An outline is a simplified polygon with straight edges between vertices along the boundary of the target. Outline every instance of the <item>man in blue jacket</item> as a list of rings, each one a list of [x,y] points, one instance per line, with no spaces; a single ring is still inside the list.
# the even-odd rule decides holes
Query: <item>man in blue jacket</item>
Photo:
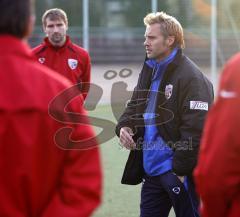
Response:
[[[120,139],[120,143],[125,147],[131,150],[122,179],[122,184],[138,184],[142,182],[141,201],[141,217],[167,217],[172,206],[173,207],[177,217],[199,217],[198,208],[199,201],[194,188],[194,184],[192,180],[192,172],[196,164],[199,144],[205,117],[210,106],[213,100],[213,90],[212,85],[195,64],[187,57],[182,52],[184,45],[183,29],[180,23],[173,17],[161,12],[148,14],[144,19],[146,28],[144,45],[145,45],[147,56],[140,74],[138,82],[132,97],[120,119],[116,128],[116,132]]]

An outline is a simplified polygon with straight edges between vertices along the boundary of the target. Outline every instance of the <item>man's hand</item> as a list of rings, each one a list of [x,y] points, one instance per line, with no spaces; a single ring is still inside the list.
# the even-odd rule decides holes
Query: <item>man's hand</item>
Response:
[[[132,149],[136,148],[136,145],[132,138],[133,134],[134,136],[132,129],[128,127],[122,127],[120,130],[120,141],[121,145],[122,145],[126,148],[131,150]]]

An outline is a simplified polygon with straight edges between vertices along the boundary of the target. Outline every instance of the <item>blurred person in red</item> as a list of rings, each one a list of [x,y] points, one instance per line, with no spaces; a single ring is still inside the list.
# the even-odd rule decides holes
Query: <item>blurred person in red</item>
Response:
[[[48,10],[44,13],[42,17],[42,21],[43,29],[46,35],[42,43],[36,47],[32,50],[37,59],[41,64],[45,65],[58,72],[62,75],[69,79],[75,84],[80,84],[80,88],[82,91],[85,99],[89,88],[90,76],[91,64],[89,55],[87,51],[72,42],[70,38],[67,34],[68,26],[68,19],[66,13],[62,9],[54,8]]]
[[[200,148],[200,152],[198,164],[195,170],[195,178],[198,191],[202,199],[201,212],[203,217],[240,217],[240,168],[239,164],[240,158],[240,138],[238,134],[240,127],[240,75],[239,71],[240,67],[240,54],[236,54],[226,65],[223,72],[220,84],[217,101],[210,111],[206,123]]]
[[[92,128],[88,124],[86,114],[79,102],[83,105],[83,99],[80,94],[79,101],[71,102],[69,109],[85,117],[86,125],[70,124],[66,125],[64,121],[58,121],[50,117],[49,111],[56,114],[64,120],[68,120],[70,115],[63,108],[63,103],[70,100],[72,83],[62,76],[46,67],[37,63],[31,55],[31,50],[26,43],[27,36],[31,33],[34,21],[33,6],[31,0],[0,0],[0,86],[0,118],[1,122],[0,129],[0,170],[1,174],[0,185],[0,217],[89,217],[100,203],[102,179],[99,151]],[[58,141],[66,141],[66,134],[55,134],[62,131],[63,127],[71,127],[72,135],[68,145],[77,140],[83,141],[92,138],[87,150],[63,150],[54,142]],[[62,90],[69,90],[62,99],[58,99],[58,103],[51,103],[52,108],[48,109],[49,104]]]

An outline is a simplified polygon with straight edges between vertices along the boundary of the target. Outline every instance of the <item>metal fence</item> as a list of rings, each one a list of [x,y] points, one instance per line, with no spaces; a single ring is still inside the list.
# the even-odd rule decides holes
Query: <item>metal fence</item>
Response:
[[[90,45],[89,50],[93,63],[101,64],[128,63],[137,63],[142,62],[145,55],[143,44],[145,28],[105,28],[101,27],[97,28],[90,28]],[[198,64],[205,67],[210,67],[211,61],[211,34],[210,29],[203,28],[201,29],[187,28],[189,29],[184,29],[186,45],[185,53]],[[218,56],[217,62],[219,67],[222,67],[228,58],[239,50],[238,40],[231,30],[218,30],[218,47],[217,52]],[[82,29],[78,27],[70,27],[69,33],[74,42],[82,46]],[[36,27],[34,33],[30,39],[31,46],[35,46],[41,42],[44,36],[41,27]],[[240,35],[239,30],[234,34]]]
[[[90,42],[88,49],[93,63],[100,64],[129,63],[138,63],[142,62],[145,56],[143,45],[144,38],[143,36],[145,31],[142,20],[145,15],[152,10],[157,12],[162,10],[176,17],[182,24],[184,28],[186,45],[185,53],[199,65],[211,69],[212,73],[212,81],[216,80],[216,74],[225,63],[230,56],[239,51],[240,43],[240,13],[239,15],[240,4],[239,0],[162,0],[97,0],[84,0],[80,1],[72,0],[65,1],[45,0],[38,2],[37,15],[39,16],[46,9],[50,7],[62,7],[70,17],[71,22],[80,26],[70,26],[69,33],[74,42],[82,46],[84,41],[86,47],[86,41]],[[31,46],[34,46],[41,42],[44,36],[40,27],[36,27],[33,35],[30,39]],[[87,17],[86,9],[90,13]],[[89,28],[86,28],[86,24],[90,24]],[[89,8],[85,6],[89,2]],[[39,25],[40,17],[37,17]]]

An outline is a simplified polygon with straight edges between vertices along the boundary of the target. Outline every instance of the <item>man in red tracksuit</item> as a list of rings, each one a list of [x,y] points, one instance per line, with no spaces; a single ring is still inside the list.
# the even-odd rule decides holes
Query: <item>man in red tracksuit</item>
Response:
[[[89,88],[91,64],[89,55],[87,51],[73,43],[71,41],[70,37],[66,35],[68,27],[68,21],[66,13],[62,10],[57,8],[46,10],[42,18],[43,29],[46,35],[44,39],[43,43],[33,49],[33,52],[37,59],[40,63],[45,65],[58,72],[62,75],[69,79],[75,84],[80,84],[83,95],[85,99]],[[81,85],[82,81],[84,83]]]
[[[208,116],[201,144],[199,160],[195,172],[195,177],[198,191],[202,199],[202,204],[201,209],[202,217],[240,217],[240,168],[239,164],[240,160],[240,139],[239,135],[240,123],[240,75],[239,71],[240,67],[240,54],[236,54],[226,65],[222,76],[217,100],[215,104],[212,108]]]
[[[31,50],[24,42],[27,36],[31,31],[34,18],[31,8],[31,0],[12,0],[10,5],[8,0],[0,0],[0,94],[0,171],[1,175],[0,182],[0,217],[89,217],[100,203],[102,179],[99,151],[92,128],[88,125],[67,124],[63,121],[58,121],[49,116],[49,110],[51,110],[51,115],[56,114],[64,120],[69,120],[69,113],[63,111],[61,103],[70,100],[72,83],[57,73],[37,63],[31,55]],[[65,134],[56,133],[62,131],[63,127],[68,127],[73,133],[69,145],[76,140],[87,140],[91,138],[91,145],[95,147],[87,150],[65,150],[60,148],[57,141],[66,141]],[[84,122],[87,122],[86,114],[82,107],[83,100],[81,96],[78,101],[71,102],[68,109],[84,116]],[[52,103],[48,110],[49,103],[61,92],[67,88],[68,92],[56,103]]]

